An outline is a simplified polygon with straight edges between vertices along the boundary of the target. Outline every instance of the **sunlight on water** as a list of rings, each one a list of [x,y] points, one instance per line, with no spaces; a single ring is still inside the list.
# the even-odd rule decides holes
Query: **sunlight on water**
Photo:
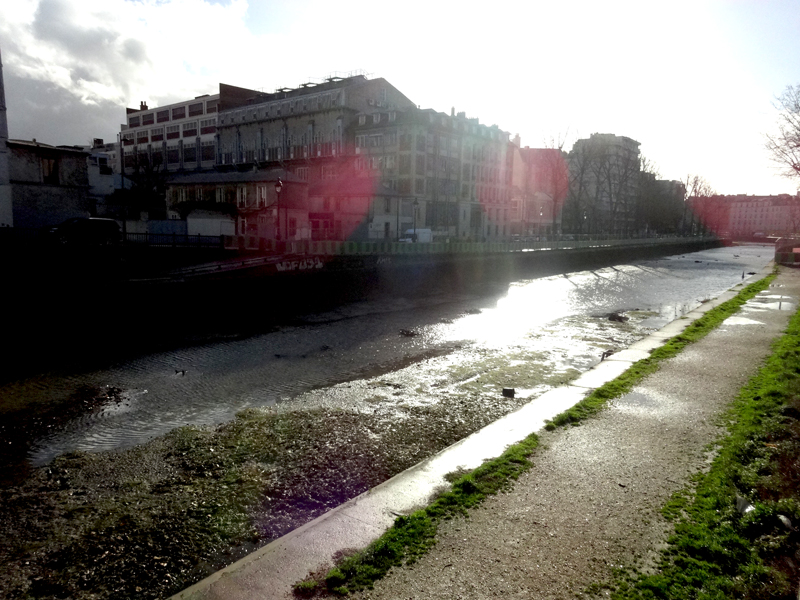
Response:
[[[517,282],[511,285],[506,296],[498,300],[496,308],[485,310],[479,314],[465,316],[454,323],[445,334],[447,340],[480,340],[484,346],[499,348],[514,342],[527,332],[574,313],[569,296],[574,287],[565,278],[552,277],[540,280]]]

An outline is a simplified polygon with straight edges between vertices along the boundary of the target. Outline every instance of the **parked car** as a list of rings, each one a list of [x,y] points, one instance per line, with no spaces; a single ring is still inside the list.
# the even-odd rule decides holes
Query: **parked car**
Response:
[[[62,245],[75,246],[103,246],[118,245],[121,241],[121,234],[119,225],[115,220],[104,218],[94,218],[77,217],[68,220],[48,230],[48,237],[51,242]]]

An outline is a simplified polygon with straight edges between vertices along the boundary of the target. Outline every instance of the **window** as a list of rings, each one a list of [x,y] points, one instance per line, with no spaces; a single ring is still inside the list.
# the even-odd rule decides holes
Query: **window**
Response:
[[[206,162],[215,160],[215,143],[212,141],[208,141],[206,142],[202,142],[201,147],[201,161]]]
[[[148,131],[146,130],[141,130],[137,132],[136,133],[136,143],[139,144],[144,143],[145,145],[148,141]]]
[[[216,117],[211,119],[201,120],[200,123],[200,135],[215,133],[216,131]]]
[[[172,120],[181,119],[186,118],[186,106],[174,108],[172,110]]]
[[[169,115],[169,110],[164,110],[162,111],[158,111],[156,114],[156,119],[158,123],[166,122],[170,120]]]
[[[379,124],[381,120],[381,114],[379,113],[374,113],[373,116],[373,124]]]
[[[389,113],[389,122],[394,122],[396,119],[397,112],[393,111]]]
[[[164,139],[164,127],[156,128],[150,130],[150,138],[152,142],[161,141]]]
[[[184,144],[183,150],[184,158],[184,162],[196,162],[197,156],[196,148],[195,144]]]
[[[216,190],[216,202],[219,203],[225,202],[225,191],[223,187],[217,187]]]
[[[389,214],[391,213],[391,199],[389,198],[385,198],[384,213]]]
[[[188,114],[191,118],[191,116],[197,116],[203,114],[203,104],[202,102],[196,103],[188,105]]]
[[[295,170],[295,174],[301,179],[305,181],[309,180],[308,179],[309,173],[309,168],[307,167],[299,167]]]
[[[241,208],[246,207],[247,197],[247,191],[246,187],[241,186],[237,188],[236,192],[237,206]]]
[[[266,206],[267,190],[267,185],[257,185],[257,207],[262,208]]]
[[[129,126],[132,127],[138,127],[140,124],[140,118],[141,117],[138,116],[134,117],[130,117],[129,120]]]
[[[218,100],[210,100],[206,102],[206,114],[211,113],[218,112]]]
[[[47,184],[58,185],[59,183],[59,166],[57,158],[42,158],[42,169],[43,183]]]
[[[176,144],[176,146],[168,146],[167,151],[167,163],[172,165],[177,164],[180,162],[179,148]]]
[[[197,136],[197,120],[192,122],[184,123],[182,126],[183,133],[183,137],[193,137]]]
[[[180,125],[174,125],[172,126],[166,126],[166,137],[169,141],[169,139],[176,139],[180,137]]]
[[[132,145],[134,142],[134,132],[130,131],[128,132],[123,132],[121,138],[122,138],[122,142],[124,146]]]
[[[366,115],[360,115],[359,118],[359,125],[365,125],[366,123]]]
[[[142,116],[142,125],[152,125],[154,122],[154,115],[153,113],[149,113]]]

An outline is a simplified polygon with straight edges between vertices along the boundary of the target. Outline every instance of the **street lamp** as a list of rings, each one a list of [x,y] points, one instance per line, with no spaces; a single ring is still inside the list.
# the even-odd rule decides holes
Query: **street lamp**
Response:
[[[275,184],[275,188],[277,199],[276,203],[277,205],[277,221],[276,226],[277,231],[276,236],[278,242],[282,241],[281,240],[280,227],[280,196],[283,186],[283,181],[279,178]]]

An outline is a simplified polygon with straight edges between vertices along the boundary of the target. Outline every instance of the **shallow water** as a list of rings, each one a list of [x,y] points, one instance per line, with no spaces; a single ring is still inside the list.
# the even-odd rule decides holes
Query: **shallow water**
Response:
[[[30,459],[40,465],[69,450],[101,451],[132,446],[186,424],[210,425],[228,421],[243,408],[279,404],[301,408],[321,404],[375,412],[389,419],[402,418],[402,406],[435,402],[444,395],[470,397],[487,394],[499,397],[501,387],[515,387],[518,396],[534,397],[598,363],[604,350],[619,350],[739,283],[743,272],[760,271],[772,258],[772,248],[759,246],[718,249],[576,273],[490,286],[479,292],[459,290],[439,291],[424,297],[392,297],[348,304],[329,312],[310,315],[292,325],[243,339],[228,339],[131,360],[106,369],[66,376],[43,376],[3,386],[0,391],[5,406],[19,407],[68,401],[83,386],[122,388],[122,401],[67,423],[33,445]],[[630,320],[623,323],[608,320],[609,313],[623,310]]]

